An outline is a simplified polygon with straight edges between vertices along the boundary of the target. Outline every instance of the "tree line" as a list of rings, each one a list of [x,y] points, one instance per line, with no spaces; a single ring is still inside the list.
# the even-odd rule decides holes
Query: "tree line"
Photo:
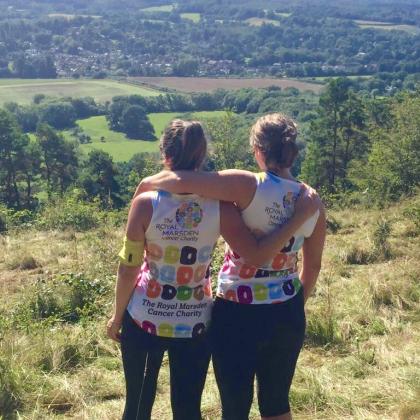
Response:
[[[368,98],[353,90],[351,80],[339,78],[331,81],[319,99],[305,115],[308,119],[299,123],[300,134],[299,138],[300,156],[293,170],[296,175],[320,190],[328,199],[345,200],[352,197],[358,202],[363,201],[371,203],[398,199],[403,195],[413,193],[420,181],[420,91],[402,92],[391,98]],[[78,188],[86,201],[97,200],[103,208],[121,208],[129,202],[133,190],[141,178],[159,170],[160,164],[158,155],[138,154],[126,163],[115,163],[110,155],[100,150],[95,150],[84,156],[79,147],[79,142],[65,139],[59,132],[45,122],[38,124],[34,138],[29,138],[22,130],[15,115],[3,108],[0,112],[0,202],[13,209],[36,209],[43,200],[57,196],[65,196],[71,189]],[[228,93],[223,97],[226,104],[235,105],[238,113],[228,112],[224,118],[205,120],[207,131],[213,142],[212,152],[207,163],[208,170],[233,167],[256,170],[247,142],[250,124],[262,113],[284,111],[280,107],[258,109],[258,113],[247,113],[256,95],[251,95],[247,89],[240,92]],[[151,98],[117,97],[109,107],[118,106],[118,112],[109,115],[119,115],[124,119],[120,109],[145,106]],[[260,92],[263,98],[268,90]],[[278,96],[282,91],[273,90]],[[156,106],[157,97],[151,102]],[[287,96],[286,102],[294,96]]]

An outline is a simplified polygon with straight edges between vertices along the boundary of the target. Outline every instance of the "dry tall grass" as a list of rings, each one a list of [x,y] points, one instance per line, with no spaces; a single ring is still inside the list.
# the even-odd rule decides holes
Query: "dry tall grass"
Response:
[[[420,419],[419,310],[420,284],[419,232],[415,221],[403,214],[406,206],[420,205],[418,199],[381,210],[350,209],[332,212],[335,233],[328,235],[324,266],[316,291],[307,306],[307,341],[299,362],[292,389],[291,402],[296,419]],[[24,231],[0,238],[0,409],[4,419],[120,419],[125,393],[118,347],[104,337],[104,322],[111,308],[111,283],[116,266],[114,256],[122,234],[105,227],[85,233]],[[152,418],[162,420],[171,419],[168,366],[164,361],[159,380],[159,388]],[[204,418],[213,420],[220,417],[220,406],[214,376],[210,368],[202,403]],[[100,315],[91,318],[91,307],[77,301],[77,286],[90,293],[98,291],[98,298],[93,307]],[[108,285],[105,291],[99,289],[95,277]],[[250,418],[259,418],[255,403]]]

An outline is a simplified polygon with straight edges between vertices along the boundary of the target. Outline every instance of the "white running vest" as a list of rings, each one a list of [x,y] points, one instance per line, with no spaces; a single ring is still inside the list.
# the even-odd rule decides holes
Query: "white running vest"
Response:
[[[128,311],[136,323],[148,333],[163,337],[188,338],[199,336],[204,333],[209,323],[212,303],[212,293],[209,269],[213,249],[220,234],[220,220],[219,201],[204,198],[194,195],[177,195],[159,191],[153,198],[153,213],[150,224],[146,232],[145,259],[135,289],[128,306]]]
[[[244,304],[267,304],[283,302],[292,298],[296,295],[301,287],[297,266],[298,252],[302,246],[305,238],[312,234],[319,215],[319,211],[302,225],[289,242],[276,256],[261,267],[247,265],[243,259],[227,246],[223,265],[219,273],[218,281],[217,296],[225,299]],[[284,224],[293,214],[295,202],[301,190],[301,184],[278,177],[271,172],[256,174],[257,182],[257,188],[253,199],[248,207],[242,211],[243,220],[253,233],[259,237],[270,232],[280,225]]]

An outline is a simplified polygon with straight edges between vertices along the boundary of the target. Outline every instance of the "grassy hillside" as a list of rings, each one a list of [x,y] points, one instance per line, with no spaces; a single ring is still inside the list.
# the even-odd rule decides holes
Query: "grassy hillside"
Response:
[[[41,93],[50,96],[60,96],[83,97],[90,96],[99,102],[104,102],[118,95],[124,95],[137,94],[145,96],[154,96],[161,93],[155,90],[113,80],[95,80],[83,79],[79,80],[69,79],[0,79],[0,105],[11,101],[23,104],[30,103],[35,95]]]
[[[413,209],[420,208],[420,197],[381,210],[349,209],[329,212],[330,228],[322,273],[315,294],[307,305],[307,337],[305,347],[299,361],[292,391],[292,405],[296,419],[418,419],[420,415],[419,319],[420,273],[419,220],[413,217]],[[111,310],[112,292],[116,262],[115,253],[121,243],[123,220],[115,228],[109,220],[100,227],[83,233],[71,231],[37,231],[26,228],[0,238],[0,288],[3,298],[0,303],[0,410],[6,413],[17,409],[23,418],[40,419],[119,419],[123,408],[124,390],[119,348],[104,337],[105,321]],[[152,419],[170,419],[168,364],[166,360],[160,375],[158,394]],[[213,373],[210,368],[202,404],[205,420],[220,418],[220,406]],[[251,419],[260,418],[254,402]]]
[[[135,153],[150,152],[158,152],[158,141],[129,140],[123,133],[116,132],[109,130],[105,116],[98,116],[78,121],[77,124],[83,129],[84,133],[91,137],[93,143],[81,145],[82,150],[88,152],[93,149],[101,149],[112,155],[115,161],[128,161]],[[159,138],[165,127],[172,119],[182,116],[182,113],[153,113],[148,115],[154,128],[156,137]],[[204,119],[217,117],[223,115],[224,111],[205,112],[196,112],[192,114],[187,114],[188,118]],[[71,131],[63,132],[67,138],[71,138]],[[100,140],[103,136],[104,142]]]

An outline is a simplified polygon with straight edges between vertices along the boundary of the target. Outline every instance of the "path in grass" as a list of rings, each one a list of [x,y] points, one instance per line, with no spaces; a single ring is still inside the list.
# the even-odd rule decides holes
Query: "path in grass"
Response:
[[[83,79],[79,80],[69,79],[0,79],[0,105],[11,101],[24,104],[31,103],[35,94],[43,94],[50,96],[62,96],[81,97],[90,96],[99,102],[104,102],[112,99],[113,96],[122,95],[138,94],[144,96],[155,96],[161,93],[155,90],[135,85],[108,79],[96,80]]]
[[[81,145],[82,150],[88,153],[92,150],[97,149],[103,150],[111,155],[116,162],[127,161],[136,153],[155,152],[159,152],[158,141],[130,140],[126,138],[124,134],[109,130],[105,116],[98,116],[78,121],[77,124],[83,129],[84,133],[91,137],[92,143]],[[159,138],[165,127],[170,121],[183,115],[182,113],[152,113],[148,115],[154,128],[156,137]],[[189,114],[190,118],[201,119],[220,117],[224,115],[225,111],[213,111],[209,112],[206,111],[202,112],[197,112]],[[71,130],[63,133],[67,139],[72,139]],[[103,136],[106,142],[100,141]]]

